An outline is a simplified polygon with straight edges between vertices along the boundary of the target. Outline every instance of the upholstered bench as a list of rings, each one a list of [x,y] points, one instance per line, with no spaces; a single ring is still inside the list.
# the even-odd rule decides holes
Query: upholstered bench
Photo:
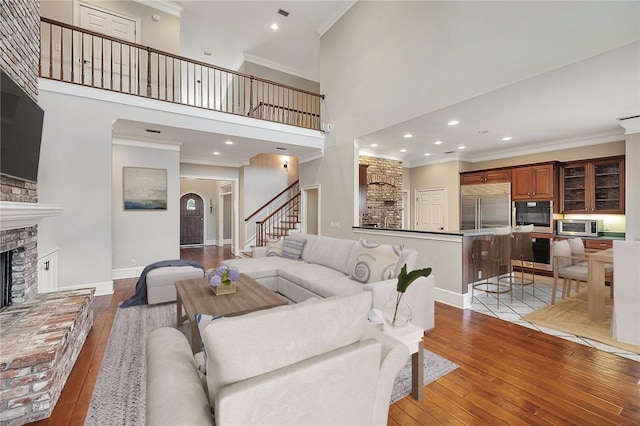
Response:
[[[199,268],[191,266],[170,266],[168,267],[163,267],[151,270],[147,275],[146,281],[147,289],[147,299],[149,304],[155,304],[176,301],[176,293],[175,282],[182,280],[204,278],[204,271]]]

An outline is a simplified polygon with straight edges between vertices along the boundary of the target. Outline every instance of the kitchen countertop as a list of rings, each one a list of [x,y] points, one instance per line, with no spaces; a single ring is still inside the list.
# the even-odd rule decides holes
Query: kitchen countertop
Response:
[[[580,238],[587,240],[625,240],[625,233],[606,232],[597,237],[589,236],[580,236]],[[563,238],[573,238],[573,236],[561,235],[554,233],[554,237]]]

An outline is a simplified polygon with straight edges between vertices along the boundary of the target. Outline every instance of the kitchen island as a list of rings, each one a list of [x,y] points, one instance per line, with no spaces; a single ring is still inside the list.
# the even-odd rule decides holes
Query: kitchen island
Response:
[[[471,260],[471,250],[476,239],[488,239],[493,232],[493,229],[447,232],[436,232],[396,229],[361,227],[353,227],[352,230],[356,238],[364,238],[376,243],[401,244],[418,252],[415,268],[431,267],[435,278],[436,294],[437,301],[464,309],[470,307],[471,301],[471,294],[469,286],[477,275],[477,271],[473,271]]]

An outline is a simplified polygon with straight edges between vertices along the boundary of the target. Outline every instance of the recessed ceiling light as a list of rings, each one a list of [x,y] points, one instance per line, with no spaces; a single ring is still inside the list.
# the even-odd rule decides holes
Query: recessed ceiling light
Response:
[[[402,149],[399,151],[403,153],[407,152],[407,149]]]
[[[407,139],[408,139],[413,137],[414,136],[410,133],[407,133],[402,136]]]
[[[220,152],[216,151],[212,153],[214,154],[212,155],[220,155]]]
[[[452,120],[447,123],[450,126],[454,126],[459,124],[459,121],[455,120]]]
[[[429,156],[432,154],[429,153],[425,153],[424,156]]]
[[[234,143],[235,142],[228,140],[230,141],[226,141],[225,144],[229,145],[233,145]]]
[[[279,28],[277,24],[276,23],[272,23],[271,25],[271,29],[273,30],[277,30]]]
[[[467,148],[464,146],[459,146],[458,148],[459,150],[463,150]]]
[[[378,147],[378,144],[374,144],[376,143],[372,144],[369,146],[373,148]]]
[[[443,143],[441,140],[438,140],[434,142],[435,145],[439,145]]]
[[[508,141],[512,139],[512,137],[508,136],[504,137],[501,139],[504,141]]]

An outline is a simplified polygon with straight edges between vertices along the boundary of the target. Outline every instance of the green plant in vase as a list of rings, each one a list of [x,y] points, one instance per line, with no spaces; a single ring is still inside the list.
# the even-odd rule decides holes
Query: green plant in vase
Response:
[[[410,319],[410,313],[406,315],[402,324],[398,324],[400,319],[398,316],[398,311],[404,294],[408,288],[417,278],[424,277],[428,277],[432,271],[432,267],[414,270],[408,273],[406,263],[402,268],[397,280],[397,285],[396,289],[397,291],[395,305],[393,308],[393,314],[388,322],[393,326],[401,326],[406,324]],[[406,309],[410,311],[407,304]]]

